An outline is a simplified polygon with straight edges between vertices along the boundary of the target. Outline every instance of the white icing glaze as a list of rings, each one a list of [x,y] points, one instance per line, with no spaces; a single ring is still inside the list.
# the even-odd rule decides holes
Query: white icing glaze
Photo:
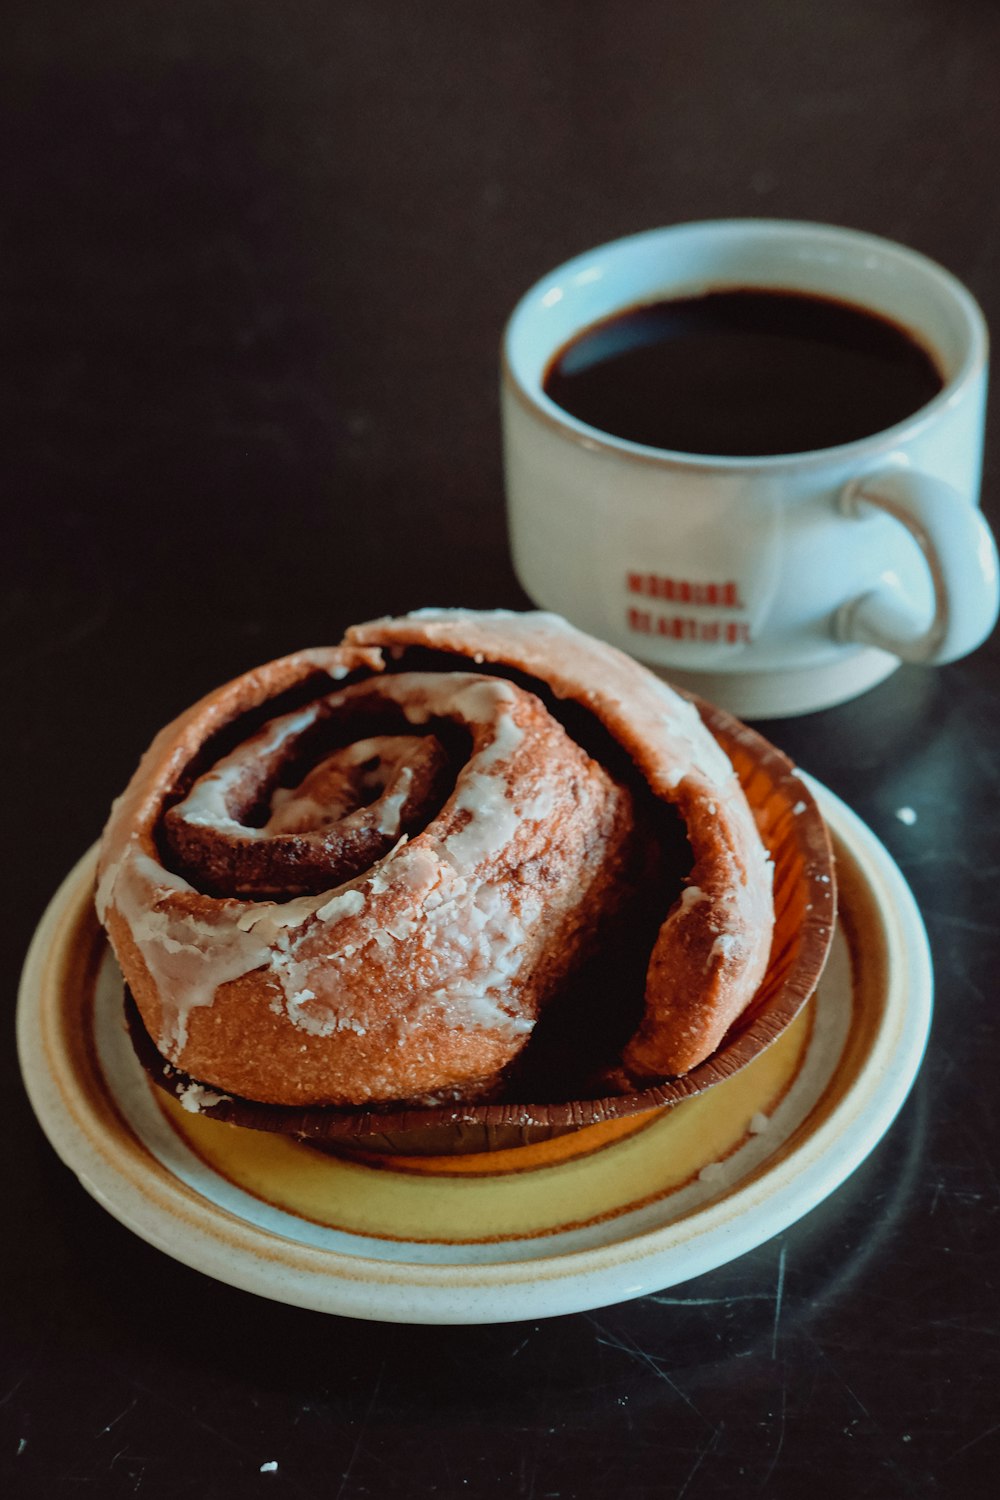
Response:
[[[269,962],[269,942],[277,926],[287,927],[299,914],[266,902],[254,910],[250,930],[240,926],[241,904],[235,901],[220,901],[213,921],[182,909],[171,909],[164,899],[174,892],[193,893],[193,888],[185,879],[167,870],[132,844],[121,864],[114,889],[114,902],[125,921],[160,995],[163,1014],[162,1033],[158,1041],[159,1050],[175,1063],[186,1044],[191,1010],[212,1004],[218,987]]]
[[[227,797],[244,775],[249,764],[258,763],[279,753],[287,742],[315,722],[321,707],[315,703],[305,709],[273,719],[194,783],[187,797],[176,806],[175,812],[192,826],[206,826],[239,833],[243,837],[264,838],[265,830],[246,827],[231,816]]]
[[[556,797],[553,788],[544,785],[537,788],[533,795],[523,800],[517,808],[517,816],[523,820],[539,823],[547,821],[552,815],[556,804]]]
[[[350,809],[343,801],[335,799],[320,801],[313,797],[296,794],[293,790],[278,787],[273,795],[271,805],[274,810],[261,830],[243,825],[240,830],[244,835],[252,837],[265,837],[287,831],[299,832],[305,829],[320,829],[336,822]]]
[[[297,658],[316,665],[321,668],[332,681],[341,681],[355,669],[355,664],[330,663],[330,648],[326,647],[302,648],[296,655]]]
[[[299,927],[308,920],[330,892],[323,895],[302,897],[283,903],[267,902],[246,903],[235,924],[244,932],[257,932],[257,937],[269,945],[283,928]]]
[[[732,932],[719,932],[714,940],[710,952],[710,960],[718,958],[729,960],[740,947],[738,935]]]
[[[266,835],[286,831],[300,832],[327,828],[359,809],[358,788],[374,795],[378,802],[379,820],[376,831],[388,835],[398,835],[402,810],[412,787],[414,774],[406,759],[420,750],[423,742],[416,736],[393,735],[367,738],[338,749],[316,764],[295,789],[277,787],[271,797],[271,814],[263,830]]]
[[[519,820],[505,780],[497,774],[484,774],[478,771],[469,771],[461,778],[460,787],[454,801],[455,811],[469,814],[469,821],[458,831],[451,834],[444,840],[443,850],[460,871],[473,871],[504,847],[516,832]]]
[[[680,697],[656,678],[656,688],[663,702],[662,716],[664,725],[670,735],[681,742],[686,752],[687,768],[671,773],[672,783],[676,787],[690,774],[700,774],[716,788],[729,796],[730,801],[738,788],[738,781],[731,762],[716,741],[709,735],[694,704]]]
[[[409,766],[403,766],[399,773],[394,790],[382,797],[377,831],[383,835],[393,836],[398,834],[400,825],[401,812],[412,787],[413,773]]]
[[[183,1087],[179,1092],[177,1097],[183,1109],[191,1113],[199,1113],[204,1110],[224,1102],[229,1102],[230,1096],[216,1092],[195,1082],[191,1082]]]
[[[434,717],[465,720],[471,724],[488,724],[499,719],[505,708],[509,714],[517,696],[511,685],[499,679],[487,678],[472,673],[452,672],[444,674],[406,673],[380,680],[379,688],[381,696],[398,702],[410,724],[424,724]],[[503,727],[498,725],[497,734],[504,733]]]
[[[320,922],[334,923],[345,917],[355,916],[365,908],[365,897],[362,891],[355,887],[333,896],[316,910],[315,915]]]
[[[484,611],[474,611],[459,607],[424,607],[407,613],[400,619],[460,626],[470,623],[478,625],[494,622],[507,624],[520,621],[526,616],[521,612],[503,609]],[[553,626],[561,626],[571,629],[564,617],[549,612],[533,611],[530,618],[539,621],[544,621]],[[385,616],[386,621],[392,617]]]
[[[114,892],[120,868],[128,853],[128,845],[120,857],[109,862],[98,882],[95,894],[95,907],[98,918],[102,925],[106,925],[107,915],[113,900]]]
[[[286,998],[285,1012],[292,1024],[305,1033],[319,1037],[328,1037],[339,1031],[350,1031],[360,1036],[365,1036],[367,1029],[358,1018],[349,1014],[339,1014],[327,1007],[318,1012],[314,1009],[307,1008],[309,1002],[315,998],[311,991],[301,991]]]

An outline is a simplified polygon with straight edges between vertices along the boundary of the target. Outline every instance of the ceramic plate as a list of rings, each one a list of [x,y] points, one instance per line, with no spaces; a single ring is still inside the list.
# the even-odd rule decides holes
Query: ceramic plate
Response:
[[[289,1139],[247,1131],[191,1113],[153,1087],[135,1058],[122,1021],[121,979],[92,910],[95,850],[69,874],[41,921],[24,967],[18,1013],[20,1062],[32,1105],[54,1148],[91,1194],[126,1226],[174,1258],[236,1287],[316,1310],[387,1321],[442,1323],[497,1322],[580,1311],[661,1290],[729,1261],[780,1232],[826,1197],[860,1164],[892,1122],[918,1071],[930,1023],[932,979],[928,945],[918,910],[900,871],[870,830],[829,791],[810,781],[834,838],[841,909],[830,959],[815,997],[777,1042],[738,1075],[668,1110],[599,1125],[540,1144],[472,1157],[353,1159],[325,1155]]]

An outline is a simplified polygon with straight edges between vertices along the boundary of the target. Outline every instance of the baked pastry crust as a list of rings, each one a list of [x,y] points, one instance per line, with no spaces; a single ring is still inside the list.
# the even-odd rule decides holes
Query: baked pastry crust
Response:
[[[423,610],[402,618],[377,621],[348,630],[345,640],[359,646],[396,647],[422,645],[516,668],[545,682],[559,698],[575,701],[590,711],[623,748],[657,798],[677,807],[685,823],[695,860],[683,894],[665,919],[649,961],[643,1021],[624,1053],[615,1080],[623,1090],[657,1078],[685,1073],[716,1049],[728,1029],[752,998],[767,968],[774,923],[771,863],[732,765],[703,723],[694,705],[626,654],[573,628],[563,618],[546,612],[478,614],[448,610]]]
[[[570,738],[524,677],[587,710],[622,750],[655,797],[676,805],[687,826],[695,863],[683,895],[666,916],[650,958],[643,1020],[608,1081],[617,1088],[686,1071],[710,1053],[751,998],[766,968],[773,922],[768,861],[732,767],[690,704],[630,659],[549,615],[423,611],[352,628],[341,647],[300,652],[252,671],[210,694],[158,735],[109,820],[102,844],[96,901],[146,1026],[166,1059],[210,1087],[268,1103],[353,1106],[489,1098],[526,1043],[539,1015],[636,887],[644,840],[630,789]],[[399,658],[416,647],[455,657],[454,670],[424,672]]]

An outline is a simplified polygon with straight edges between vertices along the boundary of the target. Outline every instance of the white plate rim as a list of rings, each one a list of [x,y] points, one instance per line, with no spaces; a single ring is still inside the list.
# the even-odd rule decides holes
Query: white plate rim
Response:
[[[76,1112],[51,1077],[35,1018],[48,949],[93,850],[67,875],[40,921],[25,962],[18,1001],[17,1032],[22,1074],[32,1107],[53,1148],[93,1197],[125,1226],[168,1255],[219,1280],[252,1293],[322,1312],[390,1322],[444,1324],[514,1321],[585,1311],[666,1289],[735,1259],[786,1229],[838,1188],[869,1154],[895,1119],[919,1070],[930,1026],[934,988],[930,951],[921,915],[902,873],[878,838],[847,805],[813,778],[803,775],[832,830],[842,839],[863,872],[884,921],[888,955],[885,1018],[869,1054],[849,1090],[814,1131],[762,1175],[677,1222],[600,1247],[521,1260],[506,1260],[462,1265],[380,1261],[300,1244],[251,1226],[162,1173],[141,1188],[117,1163],[107,1134],[80,1101]]]

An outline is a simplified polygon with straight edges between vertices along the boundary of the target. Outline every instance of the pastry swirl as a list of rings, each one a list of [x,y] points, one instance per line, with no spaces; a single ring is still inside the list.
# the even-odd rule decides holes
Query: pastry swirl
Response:
[[[608,1078],[617,1088],[686,1071],[710,1053],[751,998],[766,968],[773,922],[768,861],[733,769],[691,705],[631,660],[548,615],[425,611],[352,629],[340,647],[301,652],[261,667],[208,695],[158,735],[108,821],[99,862],[97,904],[146,1027],[166,1060],[213,1089],[276,1104],[356,1106],[492,1098],[551,1000],[563,993],[610,923],[621,922],[650,868],[649,797],[675,805],[685,822],[694,860],[687,886],[664,918],[649,959],[642,1021]],[[627,766],[604,764],[568,731],[574,704]]]

